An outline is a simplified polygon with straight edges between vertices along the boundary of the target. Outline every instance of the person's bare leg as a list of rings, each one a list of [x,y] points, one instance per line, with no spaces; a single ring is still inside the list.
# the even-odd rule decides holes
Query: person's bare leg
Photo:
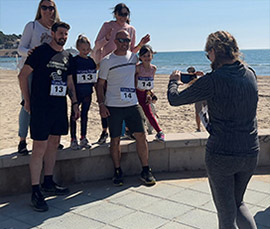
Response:
[[[33,143],[33,147],[32,154],[30,160],[30,165],[31,181],[32,185],[38,185],[40,182],[40,178],[41,172],[43,165],[43,160],[45,152],[47,147],[47,142],[49,141],[38,141],[34,140]]]
[[[48,142],[44,157],[44,175],[53,175],[53,172],[55,164],[56,158],[56,154],[60,139],[60,136],[53,135],[49,135]]]
[[[121,157],[120,142],[120,137],[115,137],[117,138],[111,138],[110,147],[110,152],[112,157],[113,163],[115,168],[119,168],[120,166]]]
[[[146,140],[146,136],[144,132],[138,133],[138,132],[133,134],[136,139],[136,144],[137,152],[139,156],[142,166],[148,166],[148,145]]]

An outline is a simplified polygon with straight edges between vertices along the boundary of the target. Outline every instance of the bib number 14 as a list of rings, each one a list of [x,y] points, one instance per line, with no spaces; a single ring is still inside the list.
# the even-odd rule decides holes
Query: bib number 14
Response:
[[[136,94],[135,93],[135,88],[120,88],[121,98],[122,101],[132,101],[134,99]]]

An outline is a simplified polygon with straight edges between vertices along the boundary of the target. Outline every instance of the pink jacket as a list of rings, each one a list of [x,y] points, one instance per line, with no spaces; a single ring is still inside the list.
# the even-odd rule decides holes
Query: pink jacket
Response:
[[[95,42],[95,46],[93,50],[91,55],[93,59],[94,59],[96,63],[99,63],[103,57],[114,51],[116,48],[116,46],[114,42],[115,36],[118,31],[123,29],[130,33],[131,41],[130,49],[131,51],[134,49],[135,45],[136,35],[136,31],[134,27],[126,23],[125,24],[124,26],[120,26],[116,21],[111,21],[109,22],[105,22],[102,26],[98,34]],[[106,36],[110,29],[112,29],[111,37],[108,42],[106,39]]]

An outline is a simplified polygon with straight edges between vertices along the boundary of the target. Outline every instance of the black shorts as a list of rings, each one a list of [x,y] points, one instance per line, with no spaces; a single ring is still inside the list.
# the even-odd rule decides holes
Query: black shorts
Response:
[[[68,123],[67,110],[67,106],[65,103],[65,106],[60,107],[62,108],[57,107],[51,108],[47,108],[35,106],[31,106],[30,124],[30,128],[31,138],[34,140],[43,141],[48,139],[49,135],[64,135],[68,134]]]
[[[143,111],[140,105],[134,105],[136,106],[124,107],[107,107],[110,113],[110,115],[108,118],[108,122],[110,134],[111,139],[112,138],[119,137],[121,136],[122,128],[122,124],[124,120],[131,133],[141,132],[145,132],[144,125],[144,116]]]

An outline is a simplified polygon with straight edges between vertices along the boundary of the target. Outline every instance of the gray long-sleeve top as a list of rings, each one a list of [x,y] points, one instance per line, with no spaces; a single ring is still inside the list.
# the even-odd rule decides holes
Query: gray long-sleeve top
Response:
[[[255,73],[249,68],[238,61],[233,64],[227,64],[216,70],[211,72],[200,78],[194,84],[179,93],[177,81],[170,80],[167,94],[170,105],[175,106],[194,103],[203,100],[207,100],[210,124],[211,128],[210,135],[206,146],[206,150],[211,153],[238,156],[257,156],[259,149],[259,144],[257,132],[257,125],[256,114],[258,99],[258,91]]]

